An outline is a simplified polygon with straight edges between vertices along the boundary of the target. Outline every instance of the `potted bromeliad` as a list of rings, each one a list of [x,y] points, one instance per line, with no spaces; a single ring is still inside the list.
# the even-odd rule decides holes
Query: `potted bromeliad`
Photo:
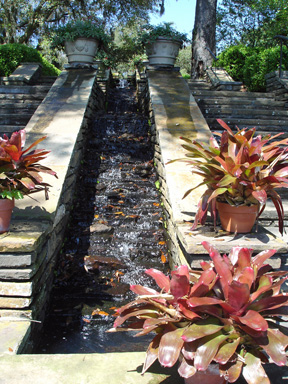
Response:
[[[150,65],[165,66],[174,66],[174,64],[180,48],[182,47],[183,43],[188,41],[187,35],[179,32],[172,27],[172,23],[163,23],[155,26],[148,24],[143,27],[143,31],[139,38],[140,43],[145,47],[149,62]]]
[[[108,45],[110,41],[110,37],[106,33],[104,28],[100,23],[97,23],[89,19],[85,20],[77,20],[68,22],[64,25],[61,25],[57,28],[51,31],[53,35],[52,42],[52,48],[65,48],[69,64],[78,64],[76,63],[92,64],[98,49],[100,49]]]
[[[21,199],[25,196],[40,191],[44,191],[47,199],[48,197],[48,188],[50,185],[44,182],[40,173],[46,173],[57,177],[56,173],[49,168],[38,163],[50,152],[43,149],[35,149],[34,147],[44,140],[47,137],[43,137],[37,140],[26,149],[23,148],[25,144],[26,135],[25,130],[21,130],[13,133],[9,139],[6,135],[0,138],[0,234],[9,230],[10,221],[15,199]]]
[[[226,231],[242,233],[250,232],[256,220],[264,210],[267,199],[270,198],[274,204],[278,215],[279,231],[283,234],[283,225],[284,215],[282,201],[275,189],[288,187],[288,139],[277,140],[282,133],[267,136],[255,135],[256,128],[246,129],[238,129],[235,134],[224,121],[217,119],[218,123],[225,129],[222,133],[214,133],[220,137],[218,142],[213,135],[208,143],[202,143],[181,137],[186,143],[181,146],[187,151],[186,158],[173,160],[169,163],[176,161],[183,161],[192,166],[191,172],[203,177],[203,182],[195,188],[189,189],[184,195],[183,199],[196,188],[203,185],[207,187],[199,202],[192,230],[196,229],[198,223],[205,225],[208,209],[210,207],[215,226],[216,220],[216,212],[218,212],[222,227]]]
[[[222,255],[208,242],[201,243],[209,253],[211,261],[201,263],[202,270],[191,270],[184,264],[172,272],[170,277],[155,269],[150,269],[145,272],[154,279],[159,288],[158,290],[138,285],[131,285],[131,290],[139,296],[133,301],[118,309],[113,331],[133,330],[138,332],[136,336],[146,335],[151,332],[156,333],[147,350],[142,373],[146,372],[157,359],[163,367],[172,367],[178,362],[178,371],[187,383],[233,383],[242,375],[248,384],[267,384],[271,383],[262,365],[269,362],[284,367],[287,363],[287,351],[288,340],[286,324],[288,312],[288,295],[281,293],[281,285],[288,277],[286,272],[274,272],[266,262],[276,251],[268,250],[252,256],[253,249],[234,247],[228,255]],[[209,372],[209,367],[214,368]]]

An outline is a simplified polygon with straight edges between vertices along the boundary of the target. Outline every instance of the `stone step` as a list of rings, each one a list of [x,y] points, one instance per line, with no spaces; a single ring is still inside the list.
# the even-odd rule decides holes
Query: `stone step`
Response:
[[[26,125],[21,125],[17,126],[13,125],[0,125],[0,136],[4,136],[2,135],[5,134],[9,136],[15,131],[18,131],[24,129]]]
[[[288,120],[277,120],[257,119],[235,118],[224,118],[225,123],[229,125],[232,129],[237,126],[241,129],[246,127],[250,128],[255,127],[263,132],[279,132],[288,131]],[[216,118],[205,118],[210,128],[214,130],[216,129],[220,131],[221,129],[220,125],[216,120]]]
[[[39,103],[40,102],[43,100],[47,93],[37,94],[12,94],[14,93],[6,94],[0,93],[0,103],[4,103],[8,101],[9,102],[14,101],[18,103],[23,102],[21,103],[30,102],[28,103],[33,102],[35,101]]]
[[[32,104],[26,103],[16,103],[12,104],[10,103],[8,104],[0,103],[0,112],[1,116],[4,114],[8,115],[9,114],[28,114],[32,115],[38,107],[39,103]]]
[[[29,121],[32,115],[31,113],[16,113],[12,114],[1,114],[1,121],[0,125],[10,125],[21,126],[26,125]]]
[[[191,90],[210,90],[211,84],[203,80],[204,81],[189,81],[189,83],[188,83]]]
[[[197,97],[195,98],[197,102],[200,107],[227,106],[233,107],[234,106],[238,106],[245,107],[245,109],[251,109],[257,107],[257,108],[266,109],[272,108],[275,109],[281,109],[285,108],[285,101],[279,101],[269,99],[271,98],[265,99],[261,98],[261,99],[257,98],[253,100],[254,99],[245,100],[242,98],[220,98],[216,96],[204,98]]]
[[[201,90],[194,90],[189,87],[191,91],[195,98],[198,96],[201,96],[201,98],[208,97],[229,98],[229,99],[233,98],[246,99],[254,99],[256,98],[261,99],[265,99],[269,98],[274,99],[274,95],[272,92],[268,93],[258,92],[253,92],[231,91],[223,91]]]
[[[51,86],[55,81],[57,78],[57,76],[41,76],[37,81],[38,84],[41,85],[49,85],[51,88]]]
[[[46,94],[49,90],[51,86],[49,85],[43,85],[23,86],[7,85],[5,86],[0,86],[0,93],[3,94],[38,94],[36,93],[42,94]]]
[[[220,117],[224,115],[233,118],[238,118],[251,119],[256,117],[261,118],[266,117],[274,119],[284,119],[288,117],[288,111],[286,110],[259,109],[251,108],[233,108],[223,107],[223,104],[218,106],[208,107],[205,108],[205,117],[212,117],[216,115]]]

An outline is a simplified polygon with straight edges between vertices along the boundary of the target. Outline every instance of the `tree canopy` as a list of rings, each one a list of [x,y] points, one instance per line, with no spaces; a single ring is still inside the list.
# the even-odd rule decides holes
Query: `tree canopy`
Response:
[[[288,26],[287,22],[288,16],[288,7],[287,0],[223,0],[219,6],[217,12],[218,19],[217,36],[217,45],[220,50],[228,46],[239,44],[243,44],[252,47],[261,46],[265,48],[273,46],[278,43],[273,39],[275,35],[283,35],[287,36],[288,32]]]
[[[159,5],[159,0],[91,0],[87,1],[81,0],[4,0],[0,0],[0,43],[15,43],[15,42],[27,44],[43,34],[47,29],[55,24],[59,23],[72,19],[89,17],[101,22],[108,28],[112,28],[116,22],[128,23],[138,18],[148,20],[148,12],[160,10],[164,5],[164,0]]]

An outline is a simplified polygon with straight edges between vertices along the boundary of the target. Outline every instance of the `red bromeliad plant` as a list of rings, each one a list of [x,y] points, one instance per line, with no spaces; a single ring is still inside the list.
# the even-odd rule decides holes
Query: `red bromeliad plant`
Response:
[[[117,310],[118,316],[114,324],[116,330],[123,330],[122,326],[125,321],[129,327],[125,330],[139,330],[136,336],[144,335],[154,331],[156,335],[148,347],[142,374],[158,359],[162,366],[172,367],[178,360],[180,364],[178,370],[180,376],[187,378],[194,375],[197,371],[205,371],[212,362],[219,363],[219,373],[230,383],[235,382],[242,373],[248,384],[266,384],[270,383],[262,365],[270,361],[282,367],[287,363],[286,349],[288,344],[288,336],[283,333],[284,327],[278,324],[282,316],[288,315],[288,296],[280,291],[281,285],[288,277],[286,271],[273,272],[271,267],[264,262],[277,251],[273,250],[264,251],[253,257],[251,249],[234,247],[229,254],[222,257],[216,249],[207,242],[201,243],[209,253],[212,262],[202,262],[202,271],[189,270],[184,264],[171,273],[171,278],[154,269],[150,269],[145,272],[153,277],[160,289],[160,293],[153,289],[138,285],[131,286],[131,290],[139,296],[133,301]]]
[[[18,132],[14,132],[9,139],[5,134],[0,140],[0,198],[21,199],[25,195],[44,190],[47,198],[47,193],[49,184],[45,183],[40,175],[41,172],[50,174],[57,177],[56,173],[49,168],[39,164],[40,161],[50,152],[42,149],[32,149],[38,144],[43,141],[46,137],[43,137],[37,140],[26,149],[24,150],[26,135],[25,130],[21,130]]]
[[[173,160],[169,163],[176,161],[185,161],[192,166],[192,173],[202,176],[204,181],[196,187],[189,190],[184,194],[184,198],[195,189],[204,184],[207,188],[199,202],[192,230],[196,229],[198,223],[205,225],[208,209],[210,205],[215,224],[216,212],[216,200],[237,206],[242,205],[260,205],[258,217],[263,213],[268,196],[273,202],[277,211],[279,222],[279,230],[283,234],[283,227],[284,213],[281,199],[275,189],[288,187],[288,154],[287,150],[288,138],[279,141],[275,140],[282,132],[272,137],[268,135],[264,137],[260,135],[255,136],[256,128],[238,130],[235,134],[224,121],[217,119],[218,123],[224,128],[224,133],[214,133],[220,136],[220,143],[212,136],[209,144],[202,143],[181,137],[186,143],[181,146],[187,150],[186,158]]]

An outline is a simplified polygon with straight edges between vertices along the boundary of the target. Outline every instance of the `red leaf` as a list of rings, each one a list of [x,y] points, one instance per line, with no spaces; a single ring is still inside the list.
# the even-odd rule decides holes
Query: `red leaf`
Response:
[[[253,256],[252,261],[253,265],[257,266],[258,268],[259,269],[267,259],[274,255],[277,251],[274,249],[269,249],[271,250],[266,250],[261,252],[254,257]]]
[[[229,383],[234,383],[238,379],[240,375],[242,370],[243,362],[239,360],[234,361],[236,362],[230,362],[226,364],[220,365],[219,366],[219,370],[221,375],[226,377]]]
[[[176,300],[181,297],[186,296],[189,292],[190,288],[190,284],[188,279],[186,275],[182,275],[176,274],[174,273],[171,278],[170,287],[170,291],[174,298]]]
[[[233,307],[235,311],[239,311],[242,308],[249,302],[250,296],[250,290],[247,284],[241,284],[241,283],[234,280],[228,288],[228,301],[229,305]]]
[[[251,328],[257,331],[266,331],[268,328],[268,324],[266,320],[258,313],[252,310],[248,310],[246,314],[244,316],[240,317],[238,317],[238,319],[242,324],[246,325]]]
[[[165,275],[160,271],[156,269],[151,268],[151,269],[146,270],[145,273],[152,277],[160,288],[161,290],[164,289],[164,291],[168,293],[170,289],[170,281],[169,277]]]
[[[188,319],[192,320],[196,318],[200,318],[200,316],[196,313],[192,311],[191,310],[188,305],[186,300],[184,299],[178,299],[178,304],[180,312]]]
[[[139,285],[130,285],[130,290],[137,294],[138,295],[160,295],[158,294],[160,293],[153,289]]]
[[[229,285],[232,281],[232,274],[229,268],[229,267],[223,259],[217,249],[212,246],[212,245],[205,241],[203,241],[202,244],[204,248],[208,251],[211,258],[214,264],[216,271],[219,275],[220,276],[220,280],[225,298],[228,299],[228,289]]]

